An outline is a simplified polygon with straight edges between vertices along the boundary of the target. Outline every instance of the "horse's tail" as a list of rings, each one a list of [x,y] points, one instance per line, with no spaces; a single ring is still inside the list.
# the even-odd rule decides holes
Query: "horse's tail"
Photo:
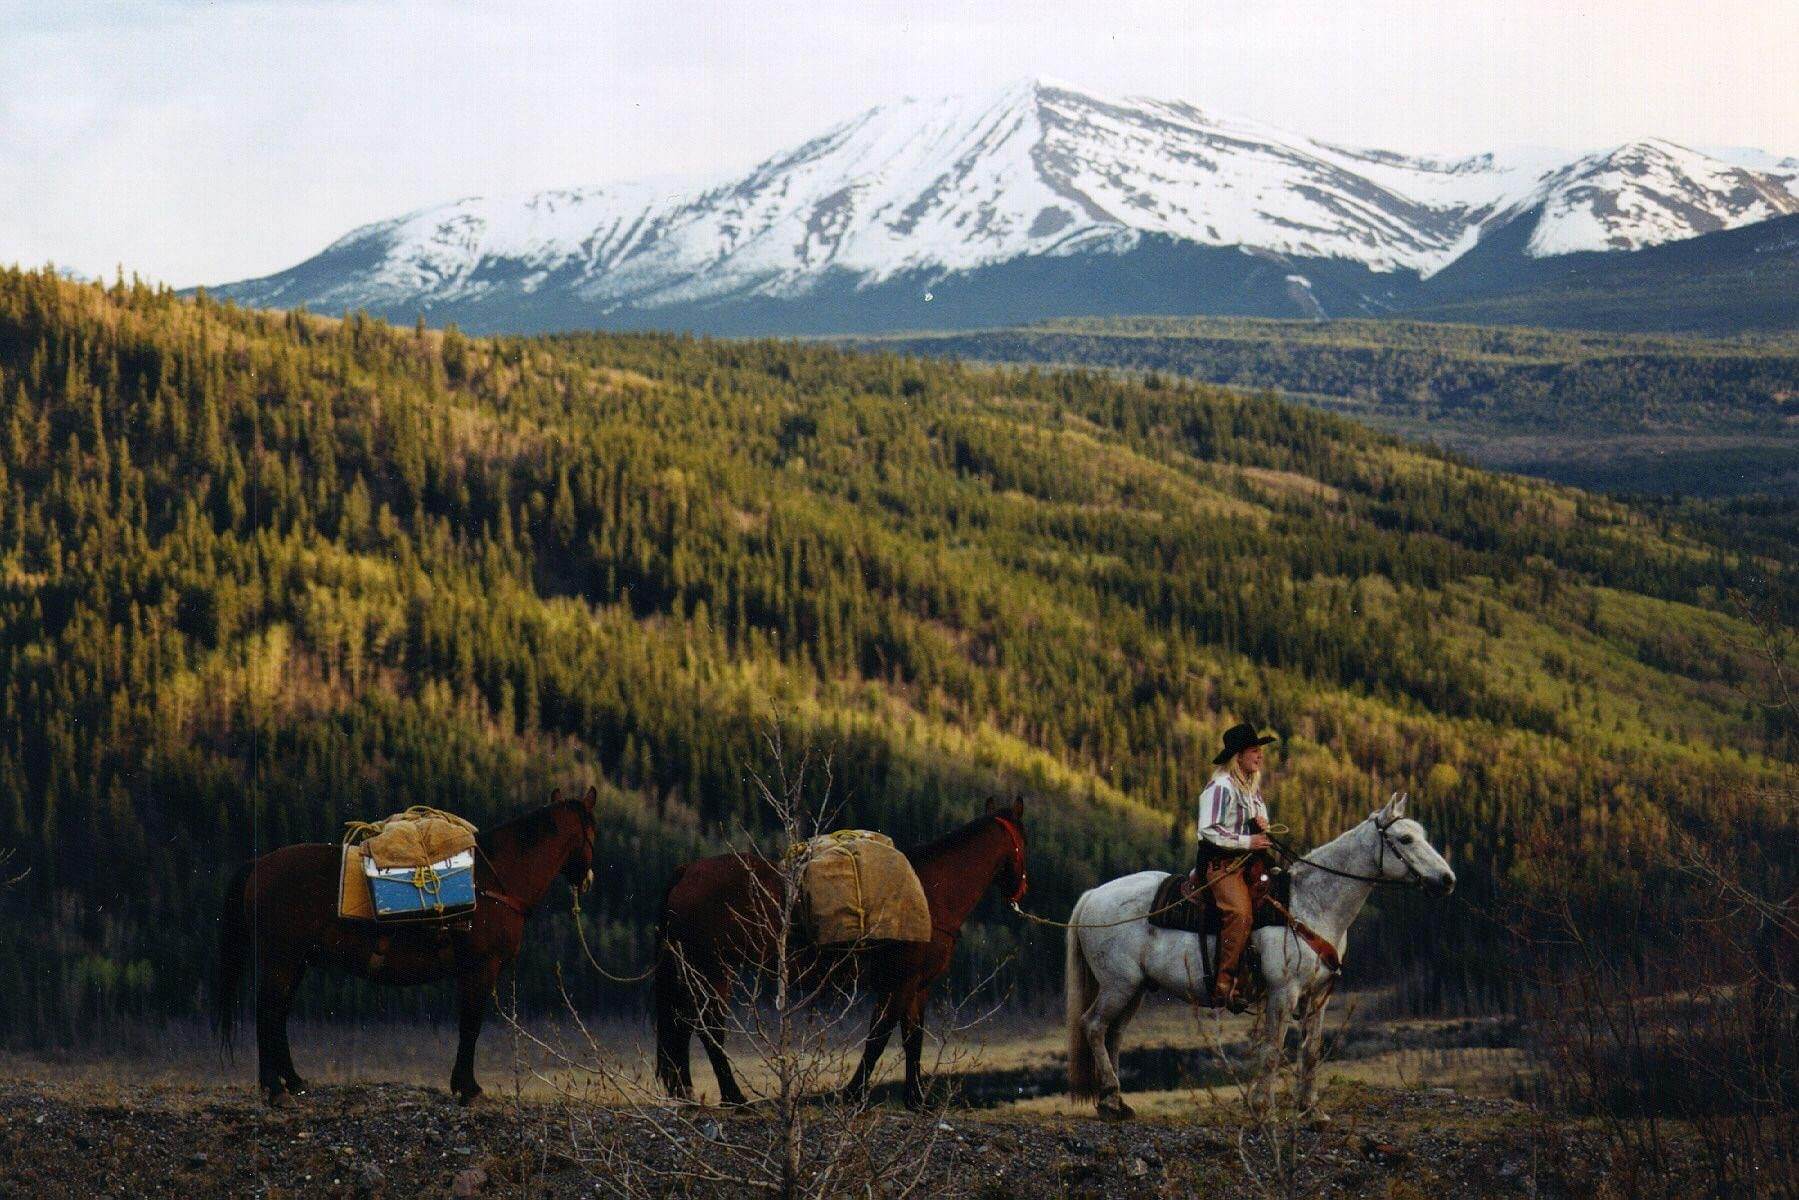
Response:
[[[252,938],[245,914],[245,891],[255,863],[248,861],[237,868],[228,881],[218,920],[217,953],[211,1000],[214,1029],[221,1042],[228,1047],[233,1042],[238,1005],[238,986],[244,972]]]
[[[1085,957],[1079,924],[1086,897],[1084,893],[1073,909],[1070,926],[1065,932],[1065,1022],[1067,1038],[1067,1072],[1069,1094],[1076,1099],[1091,1098],[1098,1094],[1098,1078],[1095,1059],[1085,1029],[1085,1015],[1097,995],[1098,983]]]
[[[686,1014],[691,1005],[679,949],[668,944],[669,900],[685,873],[686,867],[676,867],[657,918],[654,981],[656,1044],[656,1071],[659,1081],[671,1095],[682,1096],[685,1092],[682,1067],[686,1066],[692,1028]]]

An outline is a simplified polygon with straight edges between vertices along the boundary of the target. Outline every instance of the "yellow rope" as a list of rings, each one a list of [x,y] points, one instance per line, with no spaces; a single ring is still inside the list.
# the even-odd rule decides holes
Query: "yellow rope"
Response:
[[[442,877],[430,865],[414,868],[411,883],[422,894],[429,896],[434,910],[440,913],[446,908],[442,901]]]
[[[598,973],[610,981],[620,984],[635,984],[647,979],[656,969],[654,958],[645,970],[635,976],[622,976],[614,975],[601,965],[588,947],[581,915],[580,895],[578,890],[570,889],[574,892],[571,913],[581,950],[589,963]]]

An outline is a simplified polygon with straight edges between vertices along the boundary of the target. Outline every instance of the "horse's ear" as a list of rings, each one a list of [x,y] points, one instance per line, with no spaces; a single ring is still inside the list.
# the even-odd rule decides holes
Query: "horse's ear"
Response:
[[[1405,815],[1409,794],[1402,792],[1394,795],[1390,803],[1391,812],[1394,819],[1399,819]]]
[[[1011,807],[1011,814],[1014,820],[1021,820],[1024,812],[1024,797],[1021,795],[1015,795]]]
[[[992,815],[997,811],[1000,805],[997,797],[989,793],[985,798],[983,812],[984,815]]]
[[[582,805],[590,811],[594,808],[598,798],[597,785],[590,785],[581,799]]]
[[[560,802],[560,788],[559,787],[552,789],[552,794],[549,803],[554,805]]]

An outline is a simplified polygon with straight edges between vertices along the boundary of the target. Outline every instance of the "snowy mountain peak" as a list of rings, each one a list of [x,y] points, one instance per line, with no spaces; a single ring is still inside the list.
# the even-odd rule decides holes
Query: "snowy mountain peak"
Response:
[[[1799,212],[1799,198],[1781,178],[1724,162],[1665,139],[1652,138],[1628,143],[1583,157],[1555,172],[1516,210],[1542,205],[1542,214],[1528,245],[1530,254],[1540,257],[1591,250],[1631,250]]]
[[[1130,252],[1145,239],[1355,265],[1376,273],[1433,273],[1469,249],[1488,227],[1536,215],[1527,250],[1533,256],[1645,246],[1799,211],[1786,179],[1654,138],[1571,159],[1539,152],[1494,152],[1451,161],[1335,145],[1251,121],[1210,114],[1183,100],[1101,96],[1052,79],[1029,78],[969,96],[909,98],[868,109],[738,175],[699,184],[658,181],[543,192],[521,199],[467,198],[357,229],[308,262],[280,275],[220,289],[251,303],[404,309],[556,294],[600,311],[799,297],[826,286],[865,289],[901,280],[931,280],[1017,262]]]

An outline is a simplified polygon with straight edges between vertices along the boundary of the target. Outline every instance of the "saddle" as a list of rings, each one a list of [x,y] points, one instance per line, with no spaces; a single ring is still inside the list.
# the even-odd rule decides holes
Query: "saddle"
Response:
[[[1213,966],[1204,950],[1204,938],[1221,933],[1222,914],[1203,878],[1196,869],[1188,874],[1172,873],[1159,886],[1152,902],[1149,923],[1156,927],[1199,934],[1209,989]],[[1252,873],[1248,880],[1252,905],[1252,930],[1283,925],[1307,943],[1333,975],[1342,969],[1335,947],[1290,911],[1291,876],[1282,870],[1269,870]],[[1245,950],[1246,963],[1255,953],[1253,942]],[[1257,973],[1250,971],[1245,973],[1253,980]]]
[[[1202,876],[1195,870],[1185,874],[1178,872],[1170,874],[1158,888],[1152,903],[1149,923],[1156,927],[1213,936],[1219,935],[1222,924],[1221,912]],[[1253,877],[1249,880],[1253,912],[1252,929],[1287,923],[1268,900],[1273,897],[1284,912],[1290,890],[1290,878],[1283,872],[1264,872],[1261,879]]]

